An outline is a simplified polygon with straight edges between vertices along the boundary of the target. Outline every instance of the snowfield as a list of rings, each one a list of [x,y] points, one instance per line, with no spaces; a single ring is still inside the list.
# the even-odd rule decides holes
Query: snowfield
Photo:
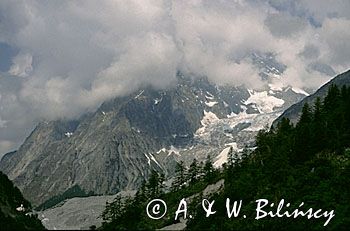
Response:
[[[249,90],[250,96],[244,103],[247,105],[251,104],[255,104],[260,113],[269,113],[273,112],[275,108],[278,108],[283,106],[284,102],[284,100],[280,99],[270,95],[267,94],[269,93],[265,91],[261,92],[257,92],[252,90]]]

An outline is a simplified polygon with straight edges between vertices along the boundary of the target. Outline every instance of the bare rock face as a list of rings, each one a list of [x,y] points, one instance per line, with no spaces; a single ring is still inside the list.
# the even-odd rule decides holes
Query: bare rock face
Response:
[[[74,121],[61,120],[41,122],[17,151],[5,155],[0,162],[0,170],[6,173],[34,205],[39,205],[53,196],[61,194],[76,185],[86,192],[92,192],[96,194],[114,194],[123,190],[132,190],[138,188],[144,179],[147,179],[152,169],[162,172],[167,176],[173,173],[176,162],[183,159],[188,162],[195,158],[205,158],[208,153],[217,155],[225,148],[226,142],[232,142],[233,137],[239,137],[239,142],[245,140],[252,140],[259,127],[256,123],[265,123],[274,119],[280,114],[275,111],[281,111],[305,96],[288,88],[278,89],[270,85],[266,76],[266,88],[258,91],[241,87],[216,86],[204,78],[194,80],[179,74],[177,84],[166,90],[156,90],[149,88],[145,88],[127,96],[119,97],[104,103],[93,113],[89,113]],[[249,130],[250,123],[234,128],[241,117],[242,113],[252,119],[256,114],[255,128]],[[224,152],[218,161],[218,166],[225,160]],[[257,117],[266,113],[265,117]],[[230,119],[233,115],[234,124]],[[241,119],[247,120],[246,116]],[[212,119],[217,120],[214,124]]]
[[[37,205],[53,196],[63,192],[75,185],[79,185],[84,191],[99,194],[113,194],[125,189],[132,189],[137,188],[153,169],[167,173],[175,163],[175,159],[170,155],[158,155],[156,159],[153,154],[164,146],[176,145],[180,146],[190,142],[196,129],[200,126],[200,121],[202,117],[205,104],[194,97],[194,89],[189,85],[193,84],[190,80],[180,79],[177,87],[168,91],[157,91],[150,89],[146,89],[126,97],[115,99],[104,103],[96,112],[84,116],[76,121],[52,121],[40,123],[17,151],[5,155],[0,164],[0,169],[6,173],[33,203]]]

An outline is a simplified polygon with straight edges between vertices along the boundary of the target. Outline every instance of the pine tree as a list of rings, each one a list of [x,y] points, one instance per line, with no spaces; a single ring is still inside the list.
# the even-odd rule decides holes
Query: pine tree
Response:
[[[106,207],[102,214],[102,216],[103,220],[108,222],[117,221],[122,217],[125,211],[125,202],[120,195],[117,195],[115,199],[111,203],[107,202],[106,203]]]
[[[332,84],[329,88],[328,91],[327,95],[324,100],[324,108],[326,113],[330,112],[339,105],[340,91],[337,85]]]
[[[204,175],[205,173],[204,179],[208,182],[209,182],[213,179],[215,174],[215,170],[213,166],[212,160],[210,155],[208,155],[205,162],[203,170],[204,170]]]
[[[345,119],[344,126],[345,130],[344,128],[343,144],[346,145],[344,146],[349,145],[350,135],[350,85],[347,89],[347,95],[345,99],[344,100],[344,108],[345,106],[344,113],[344,117]]]
[[[230,179],[236,174],[236,170],[240,167],[241,161],[241,159],[238,152],[233,150],[233,147],[230,147],[228,154],[227,169],[226,167],[225,173],[227,178]]]
[[[163,183],[164,179],[164,175],[160,174],[159,174],[154,170],[152,170],[152,171],[149,178],[147,186],[147,191],[149,192],[149,196],[152,198],[159,196],[162,192]]]
[[[325,146],[327,141],[326,140],[326,132],[325,128],[322,104],[321,99],[318,97],[315,102],[313,116],[311,128],[311,152],[316,153],[324,149]]]
[[[185,162],[181,161],[177,163],[175,169],[175,173],[174,180],[172,184],[172,190],[175,191],[176,191],[182,188],[185,182],[185,178],[186,172],[185,168],[184,163]]]
[[[229,151],[227,155],[228,159],[227,164],[229,169],[230,168],[232,167],[239,162],[237,160],[237,156],[236,154],[233,150],[233,147],[230,147]]]
[[[188,172],[188,181],[191,183],[195,183],[199,177],[198,178],[199,172],[199,167],[196,159],[193,159],[193,161],[190,166]]]
[[[246,160],[248,157],[250,152],[248,146],[246,145],[243,149],[241,155],[241,157],[242,161]]]
[[[310,126],[312,119],[312,113],[311,111],[308,103],[305,103],[302,110],[302,114],[299,121],[296,126],[295,144],[294,161],[296,163],[300,163],[305,161],[309,159],[311,151],[311,135]]]
[[[143,181],[140,188],[139,189],[136,193],[135,198],[136,201],[140,203],[145,202],[149,197],[147,190],[147,183],[144,179]]]
[[[289,136],[291,133],[293,129],[293,126],[291,124],[289,119],[284,117],[283,117],[279,123],[278,123],[277,127],[277,131],[278,135],[285,136]]]
[[[305,103],[302,109],[302,114],[298,123],[298,126],[301,126],[306,124],[306,125],[310,123],[312,118],[312,115],[310,107],[308,103]]]

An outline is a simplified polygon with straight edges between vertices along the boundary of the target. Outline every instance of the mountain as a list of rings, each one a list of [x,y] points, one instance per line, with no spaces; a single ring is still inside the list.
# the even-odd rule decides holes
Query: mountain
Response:
[[[44,228],[40,221],[35,217],[27,213],[31,211],[31,205],[22,195],[18,188],[14,186],[12,182],[8,179],[6,175],[0,172],[0,225],[2,230],[43,230]]]
[[[236,161],[232,162],[222,171],[225,182],[224,190],[210,198],[205,198],[211,201],[215,200],[215,208],[226,208],[228,197],[232,200],[243,200],[241,212],[237,217],[228,219],[228,211],[221,209],[209,217],[205,217],[205,212],[198,202],[196,212],[191,211],[193,218],[188,220],[186,230],[200,230],[204,229],[221,230],[322,230],[347,230],[350,224],[349,214],[350,208],[350,118],[350,87],[332,85],[324,96],[324,100],[318,100],[317,104],[303,107],[302,114],[296,125],[291,124],[289,120],[284,118],[277,126],[269,130],[261,131],[257,137],[257,145],[255,150],[248,156],[242,159],[233,156]],[[310,214],[316,211],[327,212],[333,216],[316,217],[310,216],[285,216],[286,212],[303,211]],[[268,201],[261,210],[258,200],[263,198]],[[339,78],[348,78],[348,72]],[[263,210],[264,217],[258,217]]]
[[[217,86],[204,78],[194,78],[178,73],[176,84],[164,90],[145,88],[126,96],[113,99],[103,103],[95,112],[86,114],[75,120],[42,121],[33,131],[17,151],[5,155],[0,162],[0,169],[7,174],[22,191],[25,197],[37,206],[55,196],[63,194],[72,188],[79,186],[83,194],[114,194],[123,190],[137,189],[153,170],[164,173],[168,177],[172,176],[177,162],[183,160],[188,166],[194,158],[202,161],[210,154],[217,168],[226,162],[228,149],[232,147],[238,150],[254,145],[254,138],[259,129],[269,126],[286,108],[308,95],[305,91],[288,86],[281,85],[281,75],[285,67],[277,63],[271,54],[252,54],[251,59],[261,71],[260,75],[265,84],[262,88],[252,89],[242,86]]]
[[[229,160],[223,168],[215,170],[209,160],[203,165],[193,162],[187,170],[179,164],[175,176],[175,184],[166,192],[157,190],[162,187],[162,179],[153,177],[136,193],[135,197],[123,202],[122,197],[106,205],[106,210],[102,213],[103,221],[101,230],[247,230],[348,230],[350,223],[350,111],[350,86],[340,87],[332,84],[323,100],[317,100],[316,105],[303,106],[301,118],[294,126],[286,117],[274,128],[261,130],[256,137],[256,144],[255,149],[247,150],[241,154],[236,152],[231,147],[229,151]],[[149,202],[155,197],[166,202],[166,207],[156,204]],[[213,186],[211,195],[205,194],[203,189]],[[150,214],[159,219],[155,220],[149,218]],[[180,203],[184,197],[186,201],[186,205]],[[156,197],[153,193],[156,189]],[[154,208],[159,209],[155,213]]]
[[[322,100],[327,94],[328,90],[331,85],[344,86],[349,86],[350,84],[350,70],[349,69],[348,71],[336,76],[327,83],[320,88],[313,94],[305,98],[299,102],[295,104],[283,112],[283,114],[278,117],[276,121],[274,121],[273,126],[277,126],[277,123],[283,118],[288,118],[292,123],[296,123],[299,119],[302,111],[302,109],[305,103],[308,103],[309,105],[313,105],[318,97]]]

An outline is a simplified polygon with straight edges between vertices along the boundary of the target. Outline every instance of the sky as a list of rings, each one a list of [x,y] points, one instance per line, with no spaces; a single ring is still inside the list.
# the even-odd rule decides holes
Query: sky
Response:
[[[350,0],[344,0],[186,0],[144,0],[64,1],[2,0],[0,4],[0,155],[17,148],[30,133],[38,121],[77,117],[88,111],[93,111],[105,100],[131,93],[141,87],[150,86],[161,89],[169,87],[175,80],[177,71],[193,76],[207,76],[210,81],[220,85],[245,85],[252,88],[258,87],[261,83],[258,76],[258,71],[247,57],[251,52],[273,53],[278,61],[288,66],[282,75],[286,85],[304,88],[317,88],[334,76],[321,70],[330,70],[335,73],[346,71],[350,66]]]

